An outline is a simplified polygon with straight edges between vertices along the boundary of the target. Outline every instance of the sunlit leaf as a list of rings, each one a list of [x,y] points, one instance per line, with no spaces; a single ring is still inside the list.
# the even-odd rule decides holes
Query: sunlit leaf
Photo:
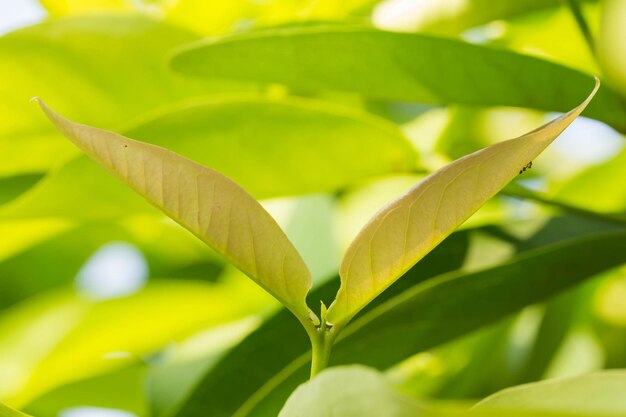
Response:
[[[306,295],[311,286],[311,275],[300,255],[271,216],[245,190],[223,175],[163,148],[126,138],[114,133],[74,123],[56,113],[40,101],[41,107],[58,129],[83,151],[117,177],[232,263],[284,304],[303,322],[309,323],[309,310],[306,304]]]
[[[482,205],[525,169],[585,108],[599,87],[596,83],[596,88],[583,103],[568,113],[540,128],[518,138],[496,144],[458,160],[442,168],[423,180],[416,186],[377,213],[361,231],[347,250],[340,267],[340,274],[342,283],[335,302],[330,306],[327,318],[332,323],[343,325],[370,301],[383,291],[468,218]]]
[[[626,371],[620,370],[612,370],[570,378],[552,380],[511,388],[498,393],[480,402],[474,409],[481,410],[497,410],[501,412],[523,410],[541,412],[567,412],[573,415],[582,415],[591,417],[620,416],[626,414],[626,403],[624,399],[624,388],[626,384]]]
[[[594,80],[592,76],[557,64],[508,51],[433,36],[388,32],[366,28],[319,26],[269,30],[196,43],[181,49],[173,58],[171,64],[175,70],[187,74],[222,79],[235,79],[253,81],[260,83],[282,83],[293,88],[308,91],[331,90],[351,92],[379,99],[438,104],[452,104],[525,107],[551,111],[567,111],[577,105],[587,93]],[[626,108],[615,93],[604,86],[587,110],[586,115],[605,122],[622,131],[626,131]]]

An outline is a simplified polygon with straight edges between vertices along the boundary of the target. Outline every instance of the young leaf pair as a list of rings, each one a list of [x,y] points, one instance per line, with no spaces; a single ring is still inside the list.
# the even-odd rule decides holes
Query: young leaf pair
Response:
[[[436,246],[509,182],[556,138],[585,108],[599,87],[598,81],[586,100],[576,108],[547,124],[523,136],[493,145],[458,160],[433,173],[406,193],[380,210],[364,227],[349,247],[340,265],[341,285],[335,300],[328,310],[323,305],[320,318],[307,306],[306,298],[311,286],[311,275],[301,256],[274,220],[253,197],[230,179],[219,173],[163,148],[124,137],[115,133],[75,123],[56,113],[41,100],[37,100],[43,110],[59,131],[97,162],[232,263],[286,306],[302,323],[312,342],[313,353],[312,376],[327,366],[332,345],[340,330],[361,310]]]

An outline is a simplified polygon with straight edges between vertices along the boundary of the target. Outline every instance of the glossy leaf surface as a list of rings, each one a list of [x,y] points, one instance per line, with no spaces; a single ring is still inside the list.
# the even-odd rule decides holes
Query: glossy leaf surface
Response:
[[[224,38],[218,41],[203,41],[181,49],[170,62],[174,69],[187,74],[220,79],[233,79],[253,81],[260,83],[281,83],[298,90],[310,91],[329,90],[350,92],[377,99],[437,104],[458,104],[488,106],[512,106],[564,112],[574,107],[587,95],[593,84],[593,77],[567,67],[509,51],[471,44],[455,40],[422,35],[388,32],[365,28],[319,26],[269,30]],[[605,122],[622,131],[626,131],[626,108],[615,93],[604,85],[585,115]]]

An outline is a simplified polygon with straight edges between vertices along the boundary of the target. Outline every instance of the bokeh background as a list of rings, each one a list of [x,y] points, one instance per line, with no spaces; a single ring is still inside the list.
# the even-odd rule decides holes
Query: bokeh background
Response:
[[[338,24],[367,24],[388,30],[433,34],[512,50],[601,76],[603,82],[626,97],[626,8],[620,0],[576,2],[589,29],[583,30],[568,1],[394,0],[234,0],[230,1],[170,0],[0,0],[0,335],[0,401],[39,416],[86,417],[157,415],[171,400],[279,307],[278,303],[190,235],[98,168],[56,133],[29,99],[35,94],[72,119],[158,142],[210,165],[215,164],[259,198],[288,234],[313,272],[316,285],[334,279],[343,251],[371,214],[436,168],[481,147],[528,132],[556,115],[531,109],[389,102],[333,91],[301,92],[278,84],[264,85],[225,79],[200,80],[171,72],[166,57],[177,47],[195,40],[274,26],[333,21]],[[428,352],[420,352],[386,372],[410,394],[435,398],[471,400],[519,383],[613,367],[626,367],[626,268],[620,266],[548,301]],[[472,240],[463,268],[469,271],[504,262],[547,230],[563,239],[626,225],[626,154],[624,136],[601,122],[581,116],[517,182],[534,197],[520,198],[512,193],[497,196],[464,225]],[[287,153],[274,154],[277,138],[294,141]],[[184,108],[204,104],[208,114],[182,116]],[[516,241],[494,238],[493,229],[506,230]],[[407,147],[416,160],[398,161],[397,154]],[[388,142],[381,150],[362,144]]]

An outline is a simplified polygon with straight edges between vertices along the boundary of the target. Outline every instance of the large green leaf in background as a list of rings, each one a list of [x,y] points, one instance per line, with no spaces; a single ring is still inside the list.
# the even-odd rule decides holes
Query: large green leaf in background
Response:
[[[183,226],[247,275],[291,310],[306,327],[313,316],[306,303],[306,296],[312,285],[311,274],[301,256],[269,213],[239,185],[217,171],[207,168],[164,148],[130,139],[115,133],[75,123],[63,117],[39,101],[41,108],[61,133],[104,168],[174,220]]]
[[[363,307],[383,291],[457,228],[510,181],[526,170],[526,165],[531,162],[570,125],[589,103],[598,88],[596,83],[596,87],[583,103],[568,113],[535,130],[518,138],[496,144],[474,153],[445,166],[427,177],[413,188],[384,207],[364,226],[345,253],[339,271],[342,284],[333,303],[328,310],[328,321],[341,327]]]
[[[501,265],[475,272],[454,272],[417,284],[409,290],[395,293],[392,288],[388,291],[392,297],[360,316],[345,329],[334,348],[331,364],[361,363],[383,369],[418,352],[426,350],[499,319],[527,305],[541,301],[596,274],[626,261],[626,253],[621,249],[626,242],[626,232],[614,231],[555,244],[527,252]],[[210,414],[217,416],[274,416],[293,389],[308,377],[309,356],[306,338],[298,336],[298,329],[289,329],[289,316],[284,314],[269,321],[255,332],[206,375],[179,410],[171,414],[180,417],[192,417]],[[405,281],[421,277],[420,272],[428,258],[408,272]],[[287,350],[281,346],[285,337],[291,341]],[[323,291],[311,295],[312,300],[317,295],[324,296]],[[451,259],[450,255],[443,253],[444,259]],[[250,374],[241,372],[250,367]],[[333,292],[326,289],[326,295]]]
[[[335,90],[358,93],[368,97],[391,100],[439,104],[459,103],[469,105],[526,107],[549,111],[567,111],[577,105],[594,85],[592,76],[560,65],[516,53],[444,38],[381,31],[373,29],[348,27],[339,28],[323,26],[286,28],[234,36],[216,41],[203,41],[183,48],[171,59],[173,68],[185,74],[214,78],[248,80],[263,83],[282,83],[295,89],[310,90]],[[604,86],[584,114],[600,120],[622,131],[626,131],[626,108],[615,93]]]
[[[574,415],[600,417],[598,416],[616,417],[626,415],[626,397],[624,396],[626,387],[626,370],[611,370],[601,372],[569,378],[550,380],[511,388],[498,393],[480,402],[474,409],[479,410],[496,410],[502,413],[512,410],[519,410],[547,412],[566,412]]]
[[[0,112],[3,116],[0,126],[0,175],[14,175],[19,173],[44,171],[77,152],[33,111],[27,100],[36,95],[44,96],[67,115],[108,128],[117,127],[142,114],[181,99],[225,90],[224,83],[193,81],[172,75],[164,63],[164,56],[174,47],[195,40],[195,36],[185,31],[140,16],[116,17],[92,16],[54,20],[19,30],[0,37],[0,78],[5,81],[0,84]],[[235,88],[231,83],[229,89]]]

